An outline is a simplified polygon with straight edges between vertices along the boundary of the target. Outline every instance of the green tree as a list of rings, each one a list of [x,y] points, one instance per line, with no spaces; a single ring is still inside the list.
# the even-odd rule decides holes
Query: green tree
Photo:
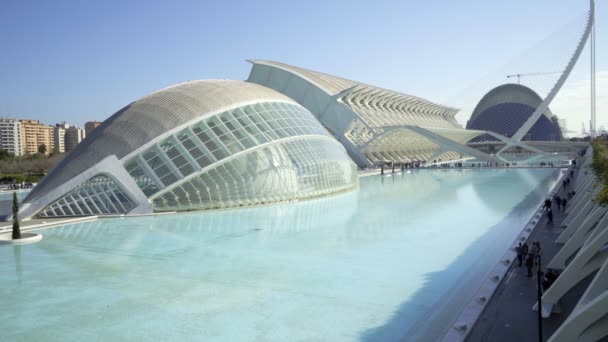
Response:
[[[46,153],[47,149],[46,145],[44,144],[42,144],[38,146],[38,153],[42,155],[44,155]]]
[[[20,224],[19,226],[18,211],[19,211],[17,195],[16,192],[13,192],[13,217],[12,236],[12,240],[21,239]]]
[[[597,139],[591,142],[594,149],[593,153],[594,153],[592,161],[590,167],[597,177],[599,181],[599,185],[601,188],[599,192],[594,199],[595,202],[605,206],[608,205],[608,144],[605,142]]]
[[[0,160],[10,160],[14,158],[14,156],[6,150],[0,149]]]

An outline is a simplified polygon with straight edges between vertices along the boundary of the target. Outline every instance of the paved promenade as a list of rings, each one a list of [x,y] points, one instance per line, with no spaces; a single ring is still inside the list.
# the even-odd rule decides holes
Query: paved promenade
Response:
[[[536,266],[533,272],[534,277],[527,277],[527,271],[525,265],[518,267],[517,259],[511,267],[469,335],[466,341],[490,341],[494,342],[503,341],[538,341],[538,327],[537,312],[531,309],[537,300],[537,287]],[[561,223],[567,216],[562,212],[557,210],[553,203],[554,221],[554,226],[548,226],[546,215],[543,215],[536,225],[528,241],[529,247],[533,241],[539,241],[542,247],[542,254],[543,272],[545,267],[562,246],[553,243],[563,230]],[[543,340],[547,340],[557,329],[574,307],[590,281],[592,275],[567,294],[562,301],[563,314],[553,314],[549,319],[543,319]],[[561,185],[557,194],[561,197],[566,197],[566,193],[570,188],[564,190]]]
[[[58,225],[62,225],[86,221],[93,220],[97,219],[97,216],[85,216],[87,217],[57,218],[33,219],[25,221],[20,221],[20,229],[22,232],[34,229],[38,229],[45,228]],[[0,234],[10,234],[12,231],[12,222],[0,222]]]

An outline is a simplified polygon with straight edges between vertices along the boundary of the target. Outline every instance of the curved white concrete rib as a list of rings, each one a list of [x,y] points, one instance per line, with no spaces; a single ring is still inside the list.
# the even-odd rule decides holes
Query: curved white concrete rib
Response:
[[[608,335],[608,317],[606,314],[608,306],[608,267],[608,261],[605,261],[589,286],[568,318],[550,338],[548,341],[553,342],[588,341],[596,341]]]
[[[128,214],[145,214],[153,212],[151,206],[146,196],[125,169],[122,163],[118,160],[116,156],[112,155],[105,158],[58,187],[31,202],[24,203],[20,209],[19,216],[24,219],[30,219],[31,217],[87,180],[99,175],[104,175],[112,179],[137,206],[128,212]]]
[[[608,256],[608,251],[604,247],[608,242],[608,215],[605,215],[598,224],[597,230],[598,234],[592,235],[589,239],[576,255],[575,257],[546,292],[542,297],[543,309],[549,306],[557,304],[562,297],[582,280],[589,275],[600,268]]]
[[[608,211],[608,207],[595,206],[589,215],[575,232],[567,241],[565,245],[561,248],[548,265],[548,268],[563,270],[566,266],[566,261],[572,257],[584,244],[587,241],[591,234],[597,226],[596,224],[604,217]]]
[[[566,208],[566,212],[568,213],[572,212],[575,207],[583,200],[586,199],[584,195],[588,192],[592,190],[592,188],[596,181],[594,176],[588,176],[581,185],[580,187],[573,189],[576,191],[576,195],[572,198],[570,207]]]
[[[569,215],[568,218],[573,217],[573,219],[568,222],[566,226],[567,227],[554,242],[562,244],[567,242],[568,240],[576,231],[581,225],[595,206],[590,197],[584,205],[580,210]],[[564,224],[562,222],[562,227]]]

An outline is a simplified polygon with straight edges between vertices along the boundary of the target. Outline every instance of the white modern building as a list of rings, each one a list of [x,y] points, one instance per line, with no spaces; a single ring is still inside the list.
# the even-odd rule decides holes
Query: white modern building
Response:
[[[265,60],[251,60],[253,65],[248,81],[274,89],[293,99],[309,110],[345,147],[356,164],[361,168],[370,167],[380,161],[387,161],[403,163],[416,161],[455,160],[465,157],[473,157],[483,161],[502,162],[502,160],[467,146],[466,143],[478,136],[489,134],[508,145],[528,148],[525,144],[515,141],[496,133],[482,130],[468,130],[461,127],[454,118],[458,110],[417,97],[381,88],[323,73],[278,62]]]
[[[5,117],[0,117],[0,149],[1,149],[15,156],[23,156],[23,149],[22,130],[20,121],[18,119]]]
[[[358,188],[356,167],[343,148],[309,111],[291,99],[271,89],[252,83],[239,81],[211,80],[182,83],[151,94],[128,105],[106,120],[85,139],[32,190],[23,202],[20,212],[21,218],[43,217],[130,214],[239,207],[289,201],[321,196]]]
[[[520,84],[508,83],[499,86],[491,90],[479,101],[467,123],[467,129],[491,131],[510,138],[514,136],[522,127],[535,111],[543,103],[543,99],[534,91],[528,87]],[[561,128],[557,117],[548,108],[540,115],[529,129],[523,135],[523,141],[559,141],[563,139]],[[488,136],[479,136],[473,141],[498,140]]]
[[[54,148],[54,152],[57,153],[65,153],[65,135],[66,131],[63,124],[56,124],[56,125],[53,129]]]

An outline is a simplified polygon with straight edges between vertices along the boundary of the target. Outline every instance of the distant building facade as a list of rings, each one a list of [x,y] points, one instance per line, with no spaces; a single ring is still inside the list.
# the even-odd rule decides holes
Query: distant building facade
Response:
[[[1,149],[15,156],[19,156],[23,155],[22,135],[21,131],[21,124],[19,120],[11,118],[0,117],[0,149]]]
[[[54,151],[56,153],[64,153],[66,152],[65,147],[65,135],[66,131],[64,127],[60,124],[57,124],[54,128],[54,142],[55,146]]]
[[[60,153],[69,152],[75,149],[78,144],[86,137],[85,130],[75,125],[71,125],[64,122],[55,125],[56,151]],[[57,147],[57,144],[61,144],[61,147]]]
[[[46,146],[46,150],[45,154],[48,154],[54,151],[54,130],[52,126],[48,126],[40,123],[39,120],[20,120],[23,151],[24,154],[34,154],[38,153],[39,146],[44,145]]]
[[[103,123],[99,121],[89,121],[85,123],[85,136],[89,136],[93,130],[97,127]]]
[[[65,149],[67,153],[75,149],[78,144],[85,138],[85,130],[76,126],[69,126],[65,131]]]

